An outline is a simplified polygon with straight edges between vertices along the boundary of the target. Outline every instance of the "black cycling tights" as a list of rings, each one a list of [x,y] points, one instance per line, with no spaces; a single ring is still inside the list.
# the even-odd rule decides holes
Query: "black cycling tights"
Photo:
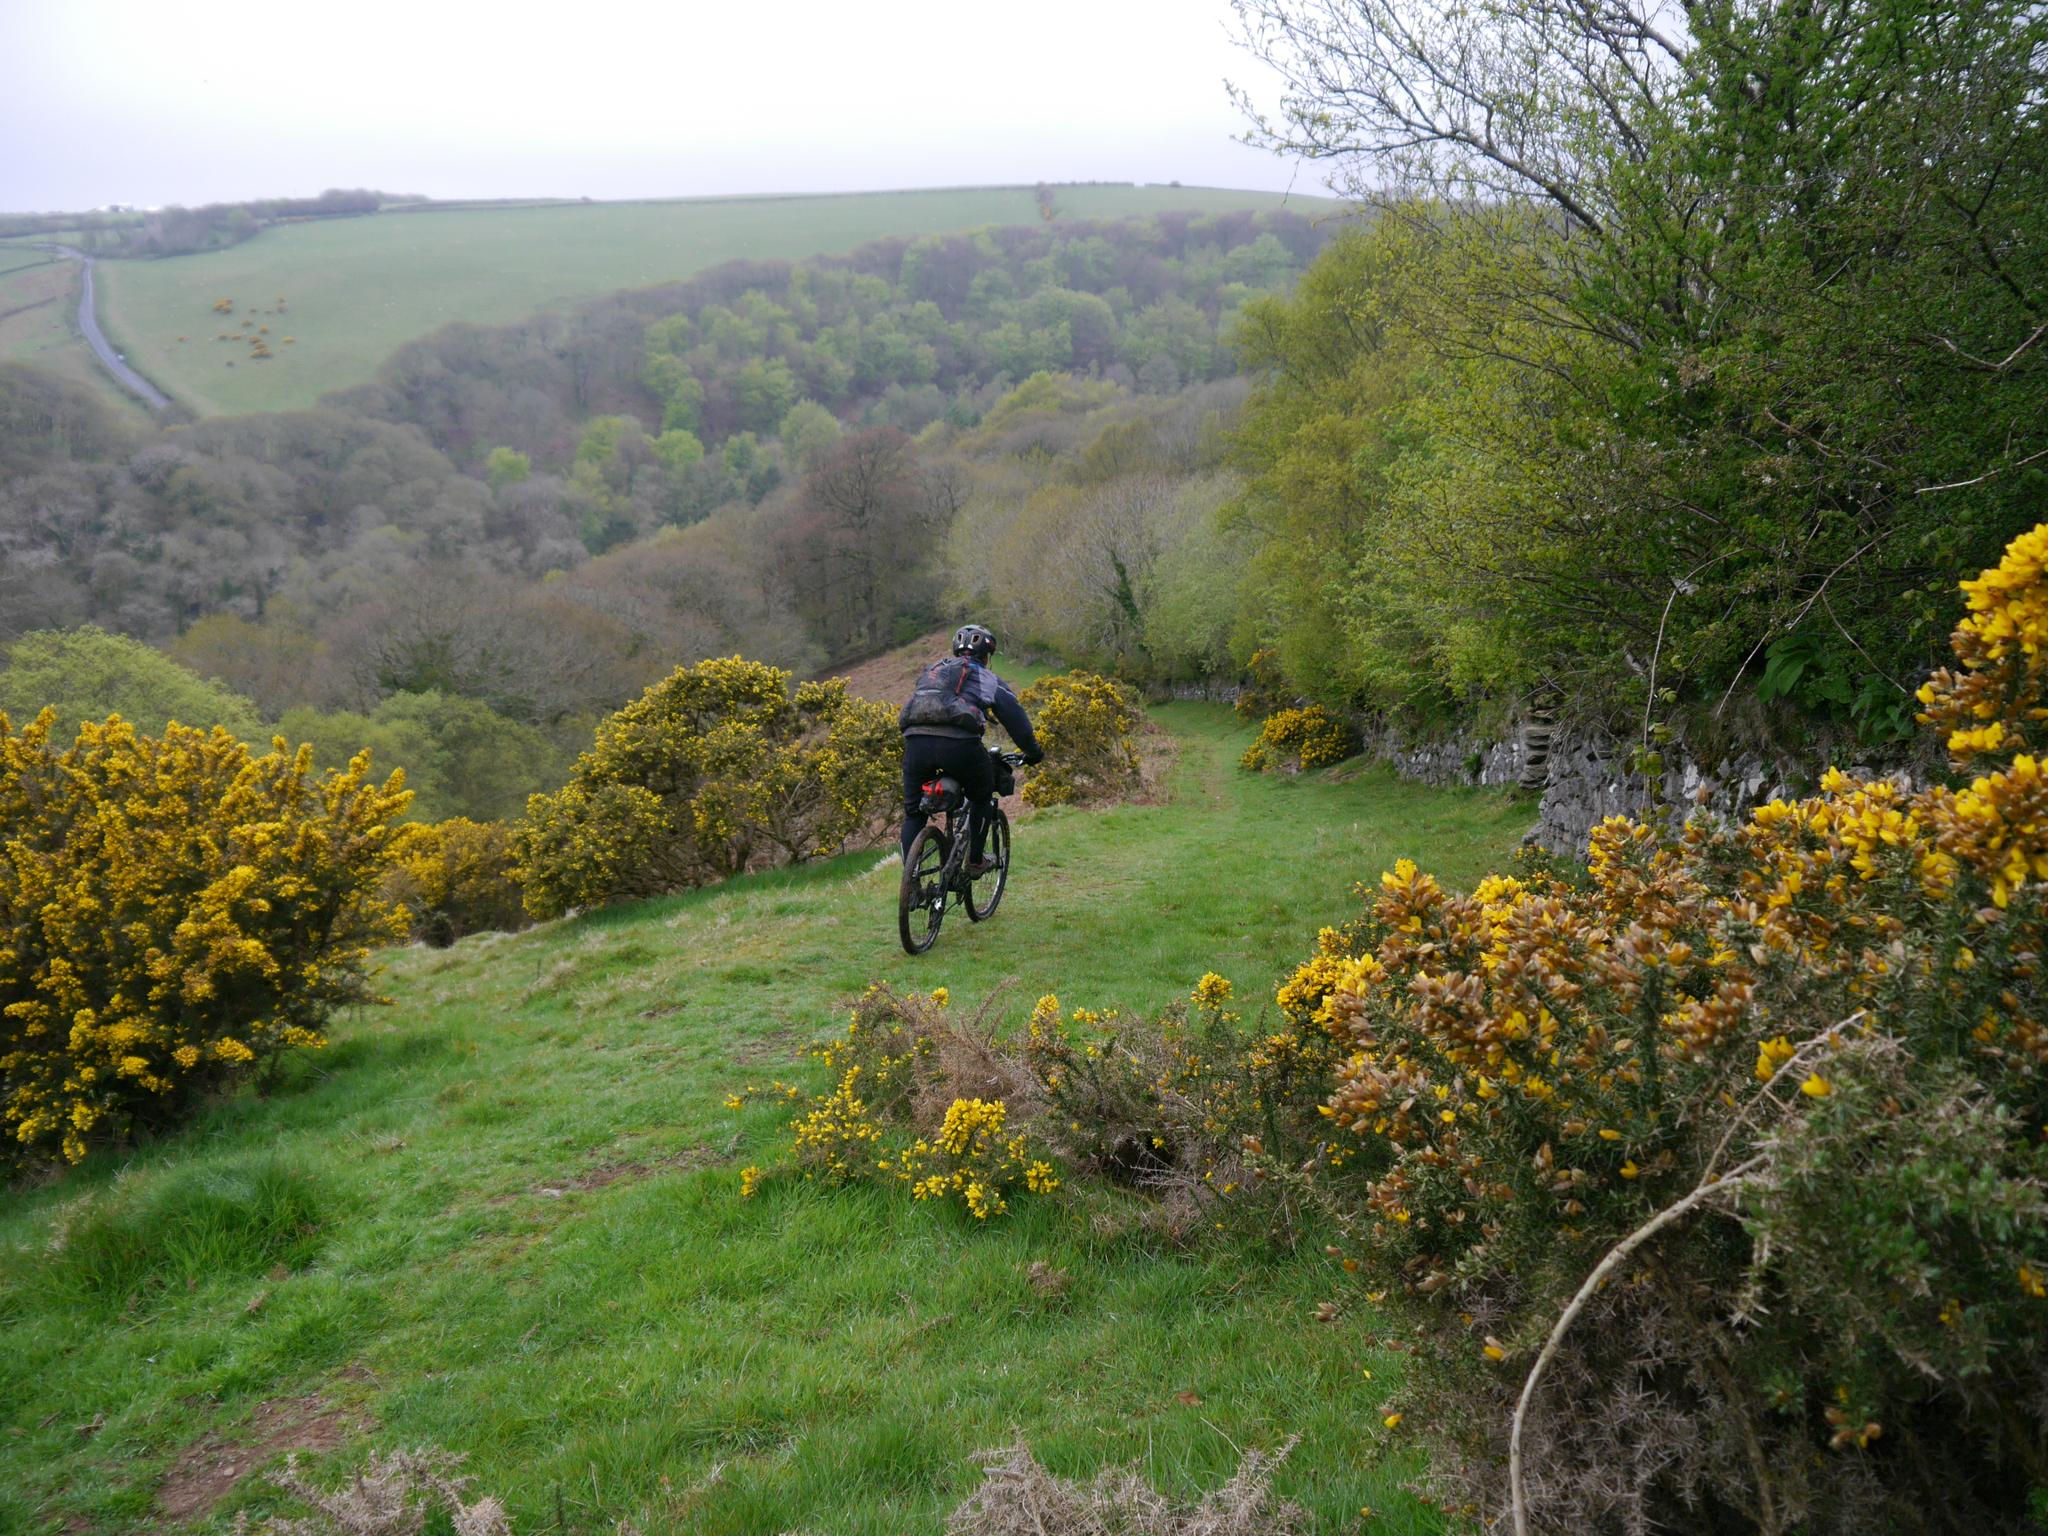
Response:
[[[973,857],[978,860],[985,852],[986,832],[994,810],[995,770],[987,746],[979,740],[907,734],[904,739],[904,820],[901,833],[901,848],[907,858],[911,843],[928,818],[918,809],[924,783],[946,773],[957,779],[976,807]]]

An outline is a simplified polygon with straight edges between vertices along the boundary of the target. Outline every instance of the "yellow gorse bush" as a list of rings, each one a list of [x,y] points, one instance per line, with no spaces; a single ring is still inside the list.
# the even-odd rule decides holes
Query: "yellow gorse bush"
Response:
[[[459,817],[436,823],[408,825],[401,833],[396,860],[383,886],[386,899],[405,909],[414,938],[444,945],[466,934],[491,930],[513,931],[527,922],[515,871],[512,828],[501,822],[482,823]]]
[[[1340,762],[1359,751],[1358,734],[1347,724],[1314,704],[1282,709],[1266,718],[1260,734],[1241,759],[1242,768],[1252,771],[1307,771]]]
[[[1842,1508],[1884,1486],[1901,1511],[1939,1502],[1937,1469],[2039,1464],[2048,1307],[2028,1282],[2048,1261],[2048,790],[2040,766],[2048,738],[2048,526],[2016,539],[1999,567],[1963,584],[1970,611],[1954,635],[1958,668],[1936,673],[1918,697],[1968,782],[1912,791],[1830,770],[1814,796],[1760,805],[1743,825],[1667,828],[1614,817],[1594,831],[1586,871],[1493,878],[1458,896],[1405,860],[1383,876],[1360,923],[1329,931],[1277,998],[1284,1014],[1341,1042],[1324,1114],[1353,1147],[1350,1170],[1320,1172],[1351,1224],[1355,1259],[1420,1325],[1413,1388],[1485,1511],[1502,1509],[1499,1445],[1509,1404],[1487,1375],[1504,1361],[1524,1369],[1592,1264],[1658,1211],[1702,1189],[1700,1210],[1641,1248],[1560,1357],[1554,1407],[1536,1432],[1554,1470],[1622,1462],[1629,1395],[1654,1360],[1664,1427],[1698,1449],[1684,1467],[1659,1474],[1653,1507]],[[1914,1458],[1850,1467],[1814,1454],[1856,1455],[1883,1441],[1888,1425],[1915,1437]],[[1557,1476],[1558,1498],[1604,1499],[1590,1478]],[[1564,1525],[1601,1522],[1592,1502],[1549,1510]]]
[[[1139,786],[1141,772],[1133,736],[1143,721],[1143,710],[1130,690],[1108,678],[1081,670],[1044,678],[1020,694],[1046,756],[1024,784],[1023,797],[1031,806],[1103,802],[1127,796]]]
[[[580,757],[570,782],[554,793],[533,796],[516,835],[516,873],[536,917],[706,884],[767,862],[795,862],[832,853],[881,825],[893,804],[901,741],[887,707],[850,697],[842,680],[798,684],[782,669],[732,656],[678,669],[600,725],[592,749]]]
[[[941,1129],[930,1139],[920,1138],[898,1156],[895,1172],[900,1181],[909,1185],[914,1199],[940,1201],[957,1198],[979,1221],[1008,1211],[1007,1189],[1021,1183],[1033,1194],[1051,1193],[1060,1186],[1050,1161],[1033,1157],[1026,1135],[1006,1133],[1007,1107],[1003,1100],[957,1099],[948,1107]]]
[[[980,1056],[984,1046],[944,1021],[944,989],[924,997],[897,994],[877,983],[854,1005],[844,1033],[810,1050],[836,1077],[831,1091],[812,1095],[778,1081],[769,1094],[779,1101],[803,1106],[788,1123],[793,1161],[804,1179],[834,1183],[879,1182],[907,1188],[916,1201],[957,1201],[979,1221],[1006,1213],[1014,1191],[1049,1195],[1061,1185],[1055,1169],[1027,1131],[1009,1125],[1010,1107],[1001,1097],[944,1097],[949,1051]],[[928,1127],[938,1114],[935,1092],[946,1106],[931,1134],[908,1139],[890,1127],[921,1123]],[[757,1165],[742,1171],[742,1198],[753,1195],[769,1174]],[[762,1090],[748,1089],[727,1097],[728,1108],[739,1109]]]
[[[410,798],[397,773],[379,787],[364,753],[339,772],[315,775],[309,747],[255,756],[228,731],[167,726],[160,737],[144,737],[118,718],[87,726],[61,751],[50,739],[56,714],[49,710],[19,731],[0,713],[0,1122],[9,1159],[56,1153],[76,1163],[97,1143],[173,1121],[204,1093],[287,1049],[322,1045],[322,1026],[335,1007],[365,1000],[368,952],[403,931],[376,891],[395,855],[396,821]]]

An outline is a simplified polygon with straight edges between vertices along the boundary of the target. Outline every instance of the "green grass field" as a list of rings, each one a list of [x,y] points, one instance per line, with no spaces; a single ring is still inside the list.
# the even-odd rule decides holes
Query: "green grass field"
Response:
[[[304,408],[330,390],[366,382],[395,347],[450,322],[504,323],[611,292],[682,278],[734,258],[795,258],[846,251],[884,236],[913,236],[991,225],[1036,223],[1039,215],[1031,188],[1014,188],[804,197],[554,205],[392,214],[277,227],[226,251],[154,261],[107,261],[99,267],[103,326],[138,368],[176,399],[203,414]],[[1058,212],[1069,218],[1115,217],[1179,209],[1210,212],[1282,206],[1278,194],[1192,188],[1091,186],[1057,189]],[[212,340],[249,316],[270,327],[274,360],[252,364],[244,346]],[[1294,197],[1285,205],[1309,212],[1335,209],[1328,200]],[[236,299],[238,312],[224,321],[211,307],[220,298]]]
[[[128,1533],[172,1526],[158,1500],[189,1500],[194,1469],[258,1467],[309,1441],[337,1468],[359,1465],[367,1445],[458,1448],[526,1533],[611,1532],[622,1517],[647,1532],[933,1533],[978,1477],[969,1457],[1019,1433],[1063,1476],[1136,1460],[1161,1487],[1189,1496],[1223,1480],[1244,1447],[1304,1437],[1279,1484],[1335,1533],[1372,1506],[1371,1532],[1438,1528],[1397,1485],[1417,1469],[1378,1424],[1396,1358],[1362,1344],[1370,1317],[1312,1321],[1334,1281],[1324,1258],[1232,1243],[1180,1255],[1146,1234],[1136,1198],[1074,1186],[987,1225],[892,1194],[776,1181],[743,1203],[737,1169],[772,1157],[781,1116],[768,1104],[731,1114],[725,1093],[778,1075],[823,1086],[798,1045],[837,1029],[844,1002],[872,980],[952,991],[959,1009],[1004,986],[999,1013],[1013,1026],[1047,989],[1076,1004],[1156,1010],[1215,967],[1255,998],[1312,945],[1315,928],[1356,911],[1351,886],[1408,853],[1462,882],[1505,856],[1528,811],[1502,794],[1430,791],[1357,766],[1287,782],[1235,771],[1247,734],[1222,706],[1179,704],[1158,711],[1179,746],[1166,803],[1032,816],[1018,828],[1016,882],[992,924],[949,926],[931,955],[911,961],[894,942],[895,870],[871,852],[532,930],[391,956],[392,1007],[339,1021],[327,1051],[292,1064],[278,1090],[218,1105],[188,1132],[0,1200],[0,1531]],[[227,1476],[211,1520],[276,1505],[257,1478]],[[1039,1296],[1024,1272],[1037,1259],[1071,1272],[1064,1296]]]
[[[62,374],[95,391],[111,410],[139,425],[147,421],[148,412],[100,368],[76,328],[75,316],[80,268],[75,261],[56,258],[25,243],[0,243],[0,362],[22,362]]]
[[[76,340],[67,312],[76,303],[78,264],[26,247],[0,246],[0,360],[36,362]]]

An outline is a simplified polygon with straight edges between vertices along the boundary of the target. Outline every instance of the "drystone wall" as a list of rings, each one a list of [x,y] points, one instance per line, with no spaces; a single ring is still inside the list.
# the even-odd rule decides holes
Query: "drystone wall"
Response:
[[[1465,736],[1416,744],[1389,733],[1367,733],[1367,749],[1404,776],[1436,785],[1514,785],[1540,794],[1536,821],[1526,839],[1558,853],[1584,853],[1592,829],[1611,815],[1645,816],[1659,799],[1670,816],[1683,817],[1698,810],[1718,819],[1739,820],[1761,802],[1809,793],[1831,759],[1860,777],[1888,777],[1910,790],[1927,781],[1929,765],[1897,756],[1850,754],[1847,759],[1811,741],[1792,742],[1773,752],[1749,749],[1712,763],[1669,749],[1660,797],[1653,797],[1648,779],[1627,769],[1632,743],[1531,719],[1500,740]]]
[[[1532,712],[1501,736],[1467,732],[1439,738],[1411,739],[1387,728],[1360,723],[1366,754],[1390,764],[1401,776],[1440,787],[1464,785],[1516,787],[1538,797],[1535,822],[1524,840],[1558,853],[1583,854],[1592,830],[1610,815],[1645,816],[1659,800],[1674,819],[1700,811],[1723,820],[1742,820],[1757,804],[1808,794],[1831,762],[1861,777],[1887,777],[1911,790],[1927,783],[1935,771],[1933,763],[1903,755],[1857,752],[1840,741],[1788,738],[1771,750],[1745,749],[1711,762],[1668,748],[1661,797],[1653,797],[1648,779],[1627,770],[1634,743],[1609,734],[1556,725],[1544,715]],[[1231,702],[1239,691],[1232,681],[1174,686],[1171,697]]]

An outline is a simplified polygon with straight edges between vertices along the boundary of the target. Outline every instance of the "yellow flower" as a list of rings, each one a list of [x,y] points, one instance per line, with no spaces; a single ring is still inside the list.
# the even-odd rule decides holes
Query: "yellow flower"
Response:
[[[1817,1073],[1809,1076],[1802,1082],[1800,1090],[1802,1094],[1817,1099],[1829,1096],[1832,1091],[1831,1084]]]
[[[1390,1429],[1397,1427],[1402,1422],[1404,1415],[1398,1412],[1386,1415],[1383,1419],[1384,1426]]]
[[[1786,1036],[1781,1035],[1759,1045],[1755,1075],[1760,1082],[1769,1082],[1783,1064],[1795,1054],[1795,1048]]]

